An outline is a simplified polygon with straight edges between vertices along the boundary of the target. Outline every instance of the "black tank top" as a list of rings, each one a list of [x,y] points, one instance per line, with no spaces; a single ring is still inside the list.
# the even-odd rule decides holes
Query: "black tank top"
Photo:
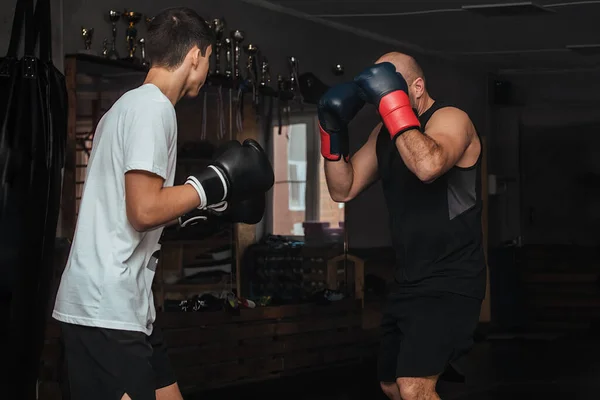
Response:
[[[379,172],[388,209],[393,246],[396,254],[396,268],[395,277],[397,289],[405,293],[432,293],[449,292],[482,299],[485,295],[486,277],[486,266],[482,242],[480,156],[475,164],[468,168],[454,167],[433,182],[426,184],[419,180],[405,165],[386,128],[382,127],[377,139],[376,149]],[[431,116],[438,110],[449,105],[437,102],[418,118],[424,131]]]

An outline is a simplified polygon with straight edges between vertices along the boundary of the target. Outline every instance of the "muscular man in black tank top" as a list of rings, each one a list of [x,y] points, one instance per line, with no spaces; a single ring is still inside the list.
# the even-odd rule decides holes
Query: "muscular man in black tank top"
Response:
[[[333,87],[322,98],[319,105],[319,117],[321,132],[321,150],[325,160],[325,173],[331,197],[336,201],[348,202],[377,179],[381,179],[390,218],[390,226],[396,258],[395,278],[382,321],[383,334],[378,369],[382,389],[389,398],[394,400],[439,399],[435,389],[438,378],[453,362],[470,350],[485,291],[486,271],[482,242],[480,177],[481,143],[475,128],[468,115],[458,108],[434,100],[428,95],[422,70],[413,58],[401,53],[388,53],[350,82]],[[372,132],[366,144],[350,158],[348,154],[348,124],[366,102],[376,105],[382,121]]]

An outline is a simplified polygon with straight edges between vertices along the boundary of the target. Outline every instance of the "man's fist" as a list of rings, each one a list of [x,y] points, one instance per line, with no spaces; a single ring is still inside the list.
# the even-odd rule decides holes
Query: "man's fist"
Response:
[[[190,175],[184,183],[192,185],[197,192],[200,199],[200,209],[226,201],[239,202],[253,197],[259,194],[263,194],[273,186],[274,180],[274,172],[266,154],[260,145],[252,139],[246,139],[243,143],[233,142],[228,143],[208,167],[197,174]]]
[[[321,98],[318,105],[318,115],[321,139],[321,153],[324,158],[331,161],[337,161],[343,158],[347,161],[349,150],[348,125],[364,105],[364,100],[361,98],[358,87],[353,83],[343,83],[329,89]]]
[[[393,140],[404,132],[413,129],[420,129],[420,123],[411,106],[408,94],[408,85],[402,75],[396,72],[394,65],[388,62],[383,62],[369,67],[355,77],[354,81],[360,89],[366,101],[373,104],[377,107],[383,121]]]

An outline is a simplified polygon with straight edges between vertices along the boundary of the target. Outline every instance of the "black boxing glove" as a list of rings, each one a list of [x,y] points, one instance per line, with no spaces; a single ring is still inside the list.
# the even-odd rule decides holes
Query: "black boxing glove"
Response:
[[[259,223],[264,216],[266,204],[266,196],[264,192],[248,199],[235,203],[226,203],[225,207],[221,208],[216,208],[210,207],[206,210],[209,217],[219,218],[221,220],[232,223],[242,223],[252,225]]]
[[[348,125],[364,105],[365,103],[361,97],[359,88],[354,82],[337,85],[329,89],[321,98],[318,105],[318,114],[321,142],[321,153],[324,158],[331,161],[337,161],[343,158],[347,161],[349,153],[349,148]]]
[[[238,203],[224,203],[219,207],[210,206],[204,209],[195,209],[179,218],[179,223],[182,228],[198,224],[212,218],[216,218],[225,222],[234,223],[242,223],[251,225],[259,223],[262,219],[264,215],[266,203],[265,194],[262,194],[242,201]]]
[[[384,124],[389,132],[392,139],[396,139],[400,135],[408,130],[421,128],[419,120],[412,108],[408,94],[408,85],[403,76],[397,72],[395,67],[392,63],[384,62],[369,67],[359,74],[354,80],[361,90],[367,101],[373,104],[377,107]]]
[[[273,186],[274,180],[273,170],[265,152],[257,142],[251,139],[247,139],[239,146],[233,144],[215,159],[212,164],[198,174],[189,176],[185,183],[193,186],[201,200],[199,208],[203,208],[220,203],[224,201],[239,202],[252,197],[257,194],[263,194]]]

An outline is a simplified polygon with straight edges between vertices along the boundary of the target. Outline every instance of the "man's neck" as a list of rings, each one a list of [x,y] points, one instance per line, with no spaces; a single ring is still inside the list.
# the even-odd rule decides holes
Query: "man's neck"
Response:
[[[417,115],[420,116],[428,110],[434,104],[435,100],[431,98],[427,92],[425,92],[422,97],[418,100],[418,103],[416,108],[417,112]]]
[[[161,91],[171,102],[174,105],[182,98],[183,86],[179,81],[175,73],[174,73],[162,68],[151,68],[146,77],[144,84],[152,84],[158,87]]]

